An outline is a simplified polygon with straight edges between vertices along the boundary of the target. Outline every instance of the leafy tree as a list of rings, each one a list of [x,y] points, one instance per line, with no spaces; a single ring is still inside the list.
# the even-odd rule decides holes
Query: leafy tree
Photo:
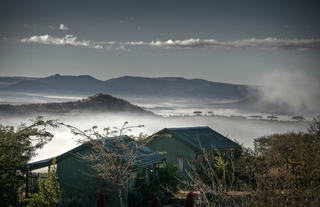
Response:
[[[46,179],[42,178],[39,178],[39,191],[38,193],[30,194],[30,199],[27,199],[29,203],[28,203],[27,207],[49,207],[47,206],[53,207],[58,206],[59,202],[60,202],[62,193],[60,189],[60,185],[58,181],[58,178],[56,166],[56,160],[54,159],[51,166],[50,165],[50,169],[48,172],[48,176]]]
[[[54,120],[44,120],[43,117],[38,117],[29,125],[22,123],[17,127],[0,125],[0,201],[3,206],[16,205],[18,201],[18,191],[23,186],[25,179],[24,175],[27,171],[27,164],[36,154],[37,149],[41,148],[53,138],[53,134],[47,131],[47,127],[58,127],[59,123]]]

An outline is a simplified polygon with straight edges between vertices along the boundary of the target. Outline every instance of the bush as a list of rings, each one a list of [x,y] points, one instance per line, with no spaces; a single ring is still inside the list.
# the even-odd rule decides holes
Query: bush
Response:
[[[27,199],[28,203],[27,207],[46,207],[51,206],[49,207],[54,207],[59,205],[62,193],[60,189],[60,185],[58,181],[58,178],[55,165],[56,163],[55,158],[52,164],[51,168],[52,169],[48,171],[48,178],[46,179],[40,178],[39,181],[39,191],[38,193],[30,194],[30,197],[31,198]]]
[[[173,194],[176,194],[178,191],[178,186],[180,182],[179,179],[180,179],[177,166],[171,163],[166,163],[165,167],[161,168],[157,168],[154,173],[151,174],[150,181],[151,182],[147,183],[145,177],[145,173],[139,173],[136,182],[136,192],[129,195],[129,199],[132,206],[141,206],[145,205],[146,201],[151,200],[153,193],[163,203],[167,203],[171,200],[174,199]]]

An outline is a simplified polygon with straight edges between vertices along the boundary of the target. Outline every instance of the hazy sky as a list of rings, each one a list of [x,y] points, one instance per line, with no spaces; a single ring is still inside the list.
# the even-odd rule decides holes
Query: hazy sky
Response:
[[[89,74],[101,80],[126,75],[154,77],[159,76],[180,76],[188,78],[203,78],[214,81],[241,83],[256,83],[263,74],[278,70],[289,72],[305,73],[320,79],[320,11],[320,1],[306,0],[235,0],[185,1],[165,0],[131,1],[55,0],[0,0],[0,76],[29,76],[42,77],[57,73],[74,75]]]

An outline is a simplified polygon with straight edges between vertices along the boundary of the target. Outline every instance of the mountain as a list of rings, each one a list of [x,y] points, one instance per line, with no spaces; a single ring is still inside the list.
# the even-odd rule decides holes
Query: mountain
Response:
[[[97,94],[97,95],[84,99],[78,101],[70,102],[54,103],[36,104],[32,104],[14,105],[4,104],[0,105],[0,114],[3,115],[11,115],[9,116],[16,115],[34,114],[38,115],[41,114],[52,113],[56,114],[58,113],[81,112],[123,112],[138,113],[144,115],[154,115],[154,114],[141,108],[126,101],[122,99],[116,98],[112,96],[103,94]]]
[[[87,75],[73,76],[64,76],[58,74],[43,78],[26,79],[24,78],[19,81],[13,82],[12,83],[0,88],[0,89],[5,90],[9,90],[23,92],[33,92],[37,93],[37,92],[41,93],[45,92],[46,93],[50,92],[55,93],[82,92],[80,93],[97,93],[103,91],[104,82]],[[5,79],[3,76],[2,80],[4,83]],[[7,78],[10,80],[10,77]]]
[[[23,79],[15,79],[15,81],[9,81],[10,77],[0,77],[0,90],[37,93],[68,94],[77,94],[88,95],[94,93],[105,93],[122,97],[148,98],[201,99],[232,99],[241,100],[246,99],[252,88],[246,85],[242,85],[214,82],[201,79],[188,79],[177,77],[146,78],[142,77],[125,76],[104,81],[99,80],[87,75],[75,76],[65,76],[57,74],[55,75],[43,78]],[[7,84],[1,85],[1,80]]]

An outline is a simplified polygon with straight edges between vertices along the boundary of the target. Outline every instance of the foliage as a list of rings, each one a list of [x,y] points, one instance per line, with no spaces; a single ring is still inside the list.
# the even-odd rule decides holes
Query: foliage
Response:
[[[60,189],[60,185],[58,181],[58,178],[56,166],[56,160],[54,159],[51,166],[50,165],[50,170],[48,171],[48,175],[47,179],[39,178],[39,191],[38,193],[30,194],[30,199],[26,199],[28,200],[28,207],[46,207],[48,206],[53,207],[57,206],[60,202],[62,193]]]
[[[27,170],[27,164],[36,154],[36,150],[42,147],[52,139],[54,135],[47,131],[47,127],[58,127],[59,123],[54,120],[44,120],[43,117],[38,117],[29,125],[21,123],[19,127],[9,126],[4,126],[0,124],[0,197],[1,202],[3,206],[16,205],[18,201],[18,191],[23,185],[25,180],[24,175]]]
[[[236,182],[234,174],[235,170],[235,156],[232,155],[232,153],[221,153],[220,151],[213,149],[207,150],[202,147],[201,158],[196,162],[190,165],[190,170],[187,174],[189,179],[189,183],[188,183],[190,190],[194,192],[198,192],[197,203],[201,206],[226,206],[231,205],[232,195],[227,192],[235,191],[235,182]]]
[[[307,132],[276,134],[271,136],[259,138],[255,142],[256,149],[266,170],[257,173],[258,181],[257,192],[258,202],[267,206],[267,203],[272,199],[274,202],[279,203],[283,206],[313,206],[320,202],[320,126],[320,117],[314,119],[314,121]]]
[[[197,201],[198,205],[211,206],[272,206],[276,207],[281,206],[287,207],[292,206],[317,206],[320,202],[320,117],[314,119],[314,121],[307,132],[276,134],[269,136],[260,138],[255,140],[255,151],[243,148],[241,151],[241,156],[233,156],[232,153],[228,155],[214,150],[210,151],[203,149],[201,159],[195,164],[191,165],[189,174],[191,191],[198,192]]]
[[[136,191],[136,195],[130,195],[132,196],[131,200],[132,206],[141,206],[145,205],[145,201],[151,200],[153,194],[160,199],[162,203],[167,203],[173,199],[175,199],[173,195],[177,193],[179,189],[180,177],[177,166],[171,163],[166,163],[165,167],[157,168],[156,167],[156,171],[151,174],[150,182],[148,183],[146,180],[146,172],[140,172],[137,177],[135,187]]]
[[[179,188],[179,184],[181,183],[180,173],[179,175],[178,167],[174,164],[169,162],[167,162],[164,167],[160,168],[157,168],[157,173],[155,177],[151,180],[152,182],[150,188],[160,199],[162,201],[165,203],[169,202],[170,200],[174,199],[174,195],[178,192]]]

